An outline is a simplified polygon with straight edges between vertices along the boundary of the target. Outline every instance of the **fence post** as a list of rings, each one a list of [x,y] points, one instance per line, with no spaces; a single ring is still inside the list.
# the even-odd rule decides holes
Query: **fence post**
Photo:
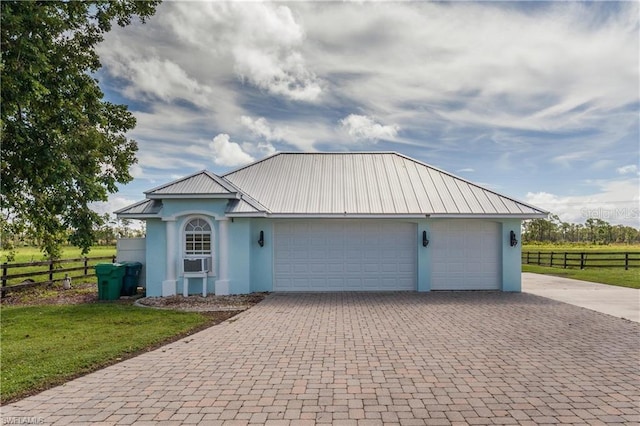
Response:
[[[550,267],[553,267],[553,260],[554,254],[553,250],[550,254]]]
[[[526,253],[526,263],[529,264],[530,262],[530,253],[528,250]]]
[[[84,262],[84,274],[85,276],[88,275],[88,259],[85,255]]]
[[[113,255],[112,258],[112,263],[116,263],[116,255]]]
[[[49,259],[49,281],[53,281],[53,277],[54,263],[53,259]]]
[[[6,277],[8,273],[8,263],[6,262],[4,262],[2,268],[2,274],[3,276],[2,281],[2,285],[4,291],[4,287],[6,287],[7,283]],[[5,294],[3,290],[2,292],[1,290],[1,297],[4,298]]]
[[[541,266],[541,253],[539,250],[537,254],[538,256],[537,261],[537,265],[540,266]]]
[[[582,252],[580,254],[580,268],[581,270],[584,269],[585,261],[585,254],[586,253]]]
[[[565,270],[567,267],[567,252],[564,252],[563,267]]]
[[[629,266],[629,253],[627,252],[625,252],[625,270],[628,270]],[[4,286],[4,281],[3,284]]]

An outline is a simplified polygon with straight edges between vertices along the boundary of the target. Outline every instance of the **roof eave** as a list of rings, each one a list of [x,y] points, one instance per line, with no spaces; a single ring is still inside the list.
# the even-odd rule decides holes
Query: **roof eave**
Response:
[[[427,214],[384,214],[368,213],[364,214],[360,213],[337,213],[339,214],[331,213],[273,213],[267,216],[274,218],[301,218],[316,219],[320,218],[335,219],[345,218],[348,219],[389,219],[393,218],[400,219],[424,219],[430,216]]]
[[[225,216],[231,218],[262,218],[269,217],[269,214],[265,212],[240,212],[236,213],[226,213]]]
[[[115,213],[117,218],[120,219],[138,219],[142,220],[147,219],[158,218],[162,217],[158,214],[143,214],[129,213],[131,214],[125,213]]]
[[[460,213],[462,214],[452,213],[436,213],[428,215],[431,218],[449,218],[472,219],[484,218],[491,219],[527,219],[546,218],[548,215],[548,213],[523,213],[513,214],[509,213],[501,214],[468,214]]]
[[[146,194],[146,198],[151,200],[174,199],[237,199],[241,199],[241,194],[233,192],[235,193],[200,194]]]

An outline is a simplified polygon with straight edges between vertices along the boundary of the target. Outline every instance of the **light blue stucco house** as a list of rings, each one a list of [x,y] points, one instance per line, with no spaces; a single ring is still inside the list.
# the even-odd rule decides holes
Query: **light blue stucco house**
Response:
[[[147,296],[165,296],[179,294],[213,293],[221,295],[269,291],[375,291],[486,290],[521,291],[520,229],[522,219],[547,217],[548,212],[481,187],[451,174],[397,153],[279,153],[221,176],[202,171],[145,192],[146,199],[116,212],[118,218],[146,220],[145,260]]]

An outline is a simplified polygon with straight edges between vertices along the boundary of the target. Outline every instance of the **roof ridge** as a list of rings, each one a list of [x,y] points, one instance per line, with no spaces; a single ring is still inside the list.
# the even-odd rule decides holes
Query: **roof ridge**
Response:
[[[266,161],[279,155],[283,153],[277,152],[273,154],[259,160],[254,161],[248,164],[239,167],[221,175],[221,179],[222,178],[226,180],[226,176],[237,172],[265,161]]]
[[[182,177],[161,185],[155,187],[149,190],[142,192],[145,194],[149,194],[158,191],[167,187],[178,183],[201,174],[205,173],[207,171],[204,169],[201,170],[186,176]]]
[[[386,155],[392,154],[399,155],[397,151],[352,151],[348,152],[332,151],[317,152],[297,151],[280,151],[282,152],[277,152],[259,160],[257,160],[232,170],[221,175],[222,178],[245,169],[266,161],[281,155],[355,155],[364,154],[371,155],[375,154]]]
[[[145,195],[150,195],[161,190],[180,183],[196,177],[201,175],[205,175],[216,183],[221,186],[230,193],[237,192],[237,187],[230,185],[230,182],[218,175],[205,169],[204,169],[185,176],[177,179],[162,185],[156,187],[144,192]]]

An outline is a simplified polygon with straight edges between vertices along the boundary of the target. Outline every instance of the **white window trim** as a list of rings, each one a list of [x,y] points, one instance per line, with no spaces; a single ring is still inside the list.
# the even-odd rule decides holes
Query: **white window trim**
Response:
[[[216,236],[214,224],[208,217],[200,215],[193,215],[185,218],[182,228],[180,244],[181,246],[180,250],[181,254],[180,266],[181,274],[185,276],[184,265],[181,259],[186,259],[209,258],[210,264],[210,271],[208,272],[208,276],[216,276]],[[210,240],[211,254],[187,254],[186,245],[186,235],[191,232],[187,232],[187,228],[188,224],[197,219],[205,221],[209,226],[211,230],[210,233]]]

